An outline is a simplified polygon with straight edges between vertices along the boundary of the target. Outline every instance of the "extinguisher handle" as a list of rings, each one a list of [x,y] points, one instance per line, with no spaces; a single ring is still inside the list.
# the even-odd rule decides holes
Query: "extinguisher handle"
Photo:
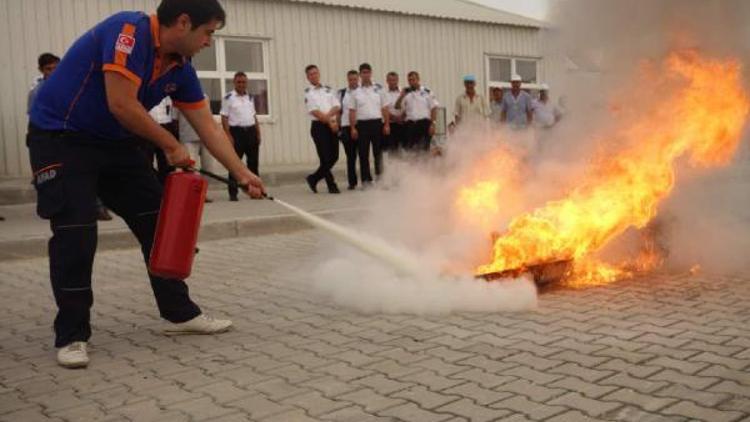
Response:
[[[192,171],[196,171],[201,174],[213,179],[220,181],[230,186],[247,188],[247,186],[238,184],[237,181],[219,175],[208,171],[203,169],[197,169],[193,167],[189,167],[185,170]]]
[[[219,175],[203,169],[197,169],[193,167],[189,167],[185,170],[192,171],[196,171],[201,174],[213,179],[220,181],[230,186],[236,187],[240,187],[244,189],[248,189],[248,185],[244,184],[240,184],[235,180],[225,177]],[[264,199],[274,200],[273,196],[269,196],[265,193],[262,194]]]

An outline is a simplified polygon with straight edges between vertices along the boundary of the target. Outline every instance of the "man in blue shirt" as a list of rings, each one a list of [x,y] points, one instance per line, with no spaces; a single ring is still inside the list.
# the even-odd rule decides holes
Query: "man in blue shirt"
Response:
[[[214,123],[190,58],[210,43],[214,31],[225,23],[225,13],[217,0],[162,0],[154,17],[138,12],[122,12],[105,19],[78,39],[65,55],[56,70],[40,89],[31,109],[28,142],[38,197],[37,212],[43,218],[50,219],[53,235],[49,242],[50,276],[58,311],[54,324],[58,364],[67,367],[85,367],[88,363],[87,342],[91,334],[89,309],[93,303],[91,275],[97,237],[96,200],[97,194],[107,207],[123,218],[139,241],[145,260],[149,257],[162,195],[161,186],[138,149],[136,137],[149,140],[164,151],[171,166],[184,167],[191,163],[188,151],[174,136],[155,122],[146,112],[167,96],[171,97],[212,153],[255,198],[263,197],[264,189],[260,179],[242,164],[225,135]],[[227,330],[232,322],[207,318],[189,297],[187,284],[181,280],[169,280],[150,275],[151,284],[161,316],[171,323],[165,333],[213,333]]]
[[[532,97],[526,92],[521,90],[522,82],[521,76],[514,74],[511,78],[511,90],[505,93],[502,99],[501,116],[501,122],[509,124],[512,129],[518,130],[527,128],[531,123],[533,119],[533,110]]]

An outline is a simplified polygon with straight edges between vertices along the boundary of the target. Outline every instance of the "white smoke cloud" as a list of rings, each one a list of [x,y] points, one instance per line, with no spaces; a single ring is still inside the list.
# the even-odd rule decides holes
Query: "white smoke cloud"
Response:
[[[325,240],[320,259],[322,263],[313,274],[315,291],[341,305],[368,312],[431,314],[463,311],[486,312],[533,310],[537,305],[536,287],[531,279],[523,278],[488,282],[474,277],[474,268],[488,259],[491,243],[490,232],[468,222],[458,223],[454,214],[457,189],[465,182],[460,176],[467,174],[473,163],[498,145],[498,139],[483,132],[457,135],[454,142],[462,142],[462,149],[449,148],[445,157],[420,160],[389,160],[386,175],[375,190],[352,193],[363,197],[359,205],[368,211],[361,218],[343,223],[361,233],[357,236],[368,246],[355,248],[350,244]],[[515,212],[497,213],[495,226],[502,226]],[[394,259],[372,258],[394,256],[400,257],[398,266],[393,264]],[[407,267],[417,271],[402,271]],[[361,249],[371,249],[368,254]]]
[[[528,278],[488,284],[473,277],[475,267],[490,260],[491,231],[503,232],[513,217],[549,201],[559,199],[585,179],[592,159],[603,151],[614,152],[623,147],[612,133],[661,103],[659,88],[638,83],[644,62],[659,63],[671,49],[689,47],[713,57],[750,58],[750,2],[738,0],[641,0],[630,2],[615,0],[561,0],[552,8],[552,26],[544,39],[550,60],[573,59],[580,68],[574,70],[558,68],[552,89],[553,97],[565,96],[567,112],[562,121],[551,131],[508,132],[460,129],[449,141],[444,156],[419,162],[388,160],[386,176],[377,189],[362,194],[361,206],[369,211],[351,225],[384,241],[377,247],[393,248],[423,271],[406,277],[381,260],[372,259],[344,244],[330,242],[314,274],[315,290],[337,303],[367,312],[440,313],[459,311],[517,311],[536,307],[536,289]],[[747,272],[747,252],[750,248],[750,156],[746,141],[731,165],[719,170],[696,170],[679,163],[675,192],[659,206],[659,239],[668,250],[666,270],[680,272],[699,264],[707,271],[724,273]],[[456,216],[459,188],[467,184],[478,165],[501,145],[507,146],[519,164],[493,169],[486,177],[516,180],[517,188],[500,194],[499,208],[484,215],[487,221],[465,221]],[[635,254],[641,238],[636,230],[630,230],[603,250],[601,256],[614,259]]]

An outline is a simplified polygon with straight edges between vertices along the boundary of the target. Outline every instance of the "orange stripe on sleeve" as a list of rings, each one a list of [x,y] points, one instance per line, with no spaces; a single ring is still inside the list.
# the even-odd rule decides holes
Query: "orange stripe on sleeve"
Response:
[[[185,102],[173,101],[174,106],[180,109],[185,109],[192,110],[199,109],[207,105],[205,98],[196,102]]]
[[[126,67],[127,62],[128,54],[124,52],[119,50],[115,47],[114,63],[123,67]],[[132,36],[135,34],[135,29],[136,29],[135,25],[127,23],[122,26],[123,28],[121,34],[133,37]],[[116,39],[116,46],[118,41]]]
[[[114,64],[104,64],[101,69],[105,72],[109,71],[118,73],[122,75],[136,84],[140,88],[142,81],[137,75],[125,67],[120,65]]]

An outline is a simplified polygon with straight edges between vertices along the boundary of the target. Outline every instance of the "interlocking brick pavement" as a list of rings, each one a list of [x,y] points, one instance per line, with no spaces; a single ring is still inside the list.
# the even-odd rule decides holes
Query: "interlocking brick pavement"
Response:
[[[556,290],[541,295],[539,309],[529,313],[468,314],[428,316],[362,314],[333,305],[311,292],[309,276],[322,235],[313,230],[203,243],[189,283],[194,297],[208,313],[234,319],[235,329],[218,336],[164,337],[137,250],[105,251],[97,257],[94,276],[95,303],[90,368],[68,371],[55,365],[50,324],[55,313],[44,258],[0,263],[0,384],[0,421],[299,421],[534,421],[557,422],[600,421],[750,421],[750,276],[656,274],[588,290]]]

